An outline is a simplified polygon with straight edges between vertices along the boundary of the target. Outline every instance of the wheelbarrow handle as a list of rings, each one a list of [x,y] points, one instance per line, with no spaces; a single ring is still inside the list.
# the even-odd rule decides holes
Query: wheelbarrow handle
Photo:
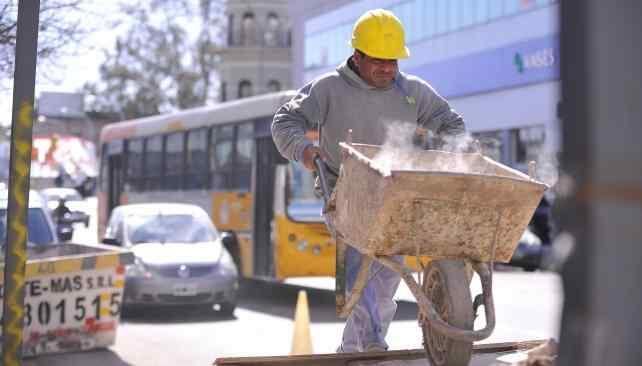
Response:
[[[324,163],[321,158],[318,154],[313,158],[314,165],[319,176],[321,188],[323,195],[325,205],[330,201],[330,192],[326,178]]]

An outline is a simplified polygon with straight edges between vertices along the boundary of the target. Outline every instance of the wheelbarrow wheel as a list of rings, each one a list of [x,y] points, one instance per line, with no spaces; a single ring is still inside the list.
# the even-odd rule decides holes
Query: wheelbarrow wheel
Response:
[[[429,263],[424,271],[424,278],[422,289],[428,298],[433,304],[437,312],[445,322],[458,328],[472,330],[474,325],[473,307],[464,260],[434,260]],[[424,348],[431,365],[436,366],[448,365],[453,366],[468,365],[472,354],[472,342],[466,341],[453,340],[434,330],[425,318],[420,314],[420,324],[422,328]]]

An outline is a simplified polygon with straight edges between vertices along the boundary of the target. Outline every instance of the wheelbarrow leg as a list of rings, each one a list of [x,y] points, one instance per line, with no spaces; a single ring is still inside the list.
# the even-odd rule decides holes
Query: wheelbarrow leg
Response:
[[[346,318],[351,314],[352,310],[359,300],[367,283],[371,265],[374,259],[374,258],[363,254],[359,269],[354,283],[346,300],[345,296],[346,290],[345,284],[347,283],[345,276],[345,261],[341,262],[344,264],[342,285],[344,286],[341,293],[338,290],[338,285],[335,291],[337,306],[337,314],[339,318]],[[344,242],[343,244],[344,258],[345,260],[345,251],[346,247]],[[339,301],[342,301],[341,306],[339,306]]]
[[[336,270],[335,277],[335,288],[336,310],[336,314],[340,317],[343,312],[345,304],[346,284],[345,265],[345,261],[346,245],[341,238],[336,238],[336,262],[335,266]]]

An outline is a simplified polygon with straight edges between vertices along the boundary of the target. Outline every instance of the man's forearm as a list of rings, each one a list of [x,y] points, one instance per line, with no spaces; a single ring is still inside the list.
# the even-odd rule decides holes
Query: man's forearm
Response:
[[[449,120],[448,120],[441,125],[438,131],[438,135],[443,137],[448,136],[457,136],[464,135],[466,131],[465,124],[461,116],[454,112],[450,112]]]

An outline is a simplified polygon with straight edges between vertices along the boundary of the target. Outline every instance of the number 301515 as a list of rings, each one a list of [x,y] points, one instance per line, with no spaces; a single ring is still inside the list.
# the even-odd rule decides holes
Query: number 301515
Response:
[[[84,296],[80,296],[73,299],[61,299],[57,302],[42,301],[36,304],[25,303],[25,326],[29,326],[36,322],[44,327],[54,321],[62,325],[71,320],[80,321],[92,317],[99,321],[101,317],[101,308],[105,305],[109,306],[109,314],[116,317],[120,312],[121,306],[120,293],[112,293],[108,304],[103,304],[103,301],[99,293],[93,297],[88,298]]]

